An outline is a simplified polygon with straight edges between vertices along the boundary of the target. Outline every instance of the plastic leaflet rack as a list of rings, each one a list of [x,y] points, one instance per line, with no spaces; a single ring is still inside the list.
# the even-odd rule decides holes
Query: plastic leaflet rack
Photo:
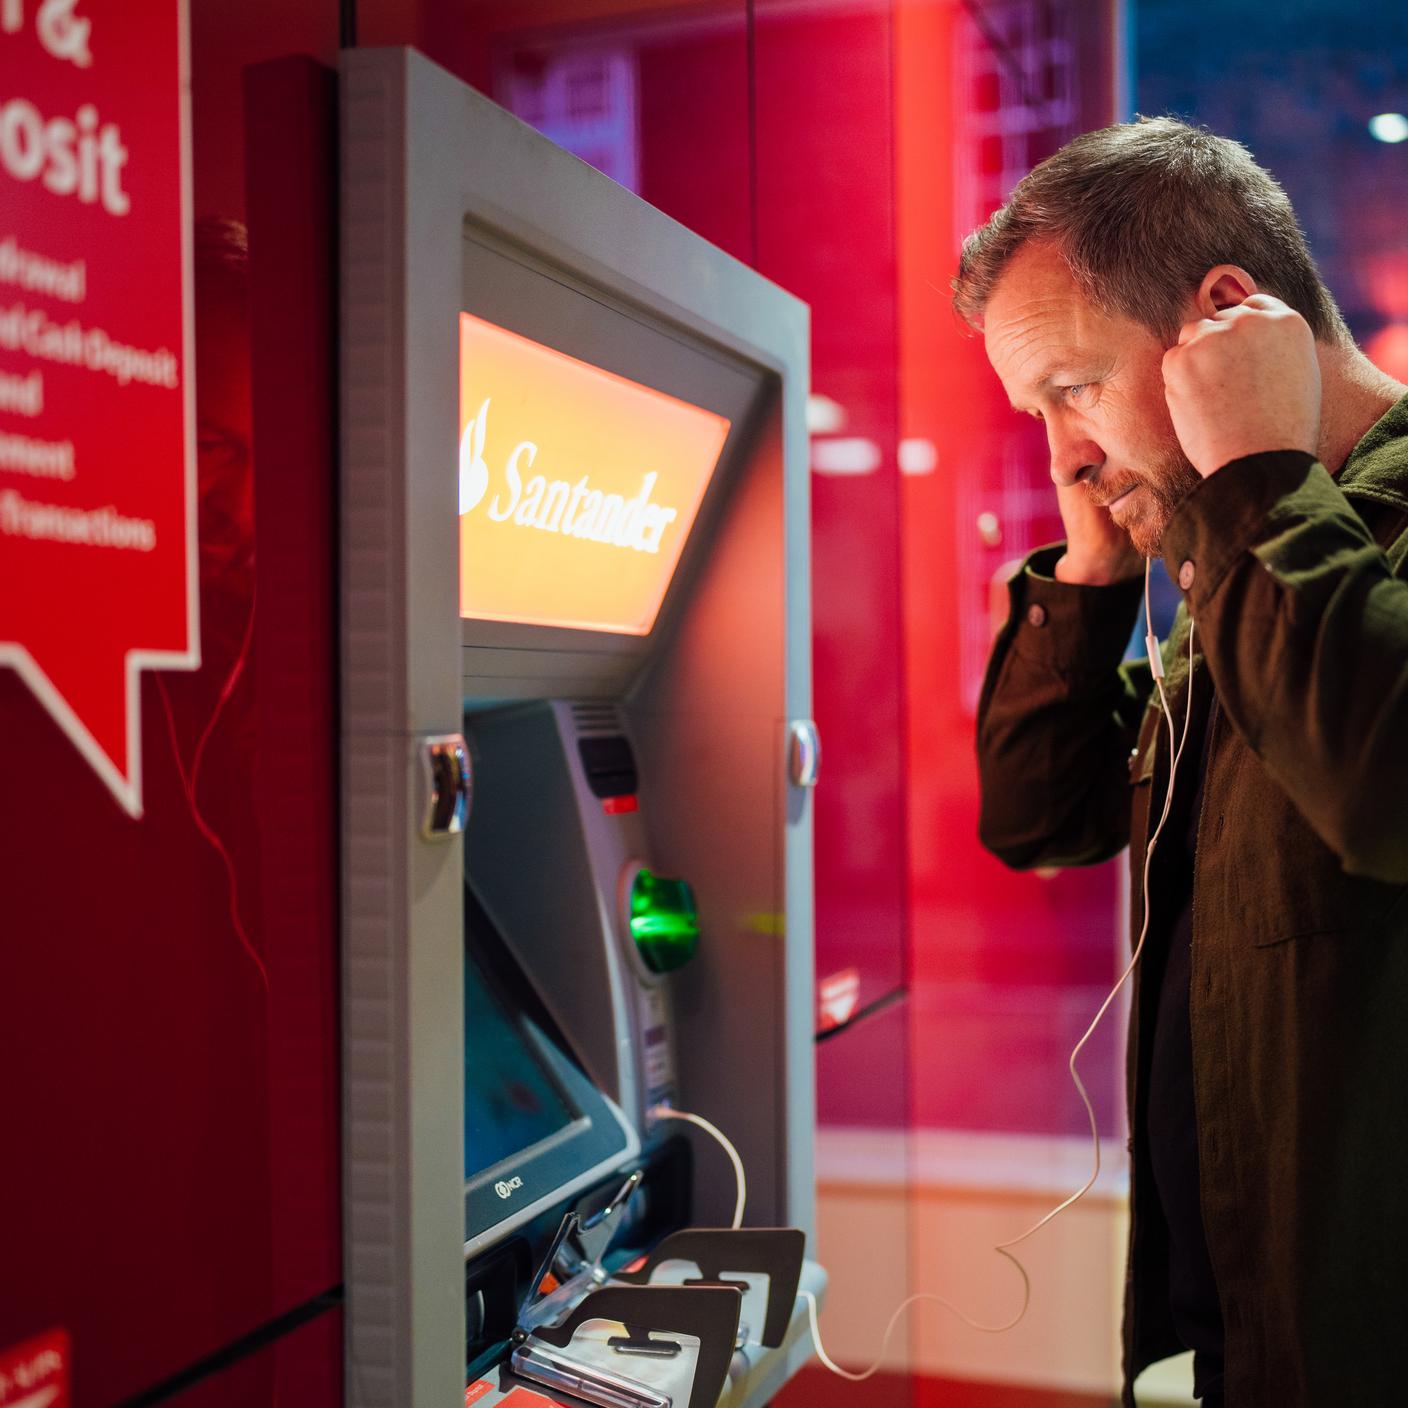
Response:
[[[527,1405],[535,1400],[569,1405],[592,1404],[600,1408],[713,1408],[755,1400],[757,1388],[782,1371],[796,1299],[804,1265],[805,1235],[798,1229],[688,1229],[674,1234],[603,1287],[601,1263],[585,1264],[572,1254],[587,1241],[575,1213],[566,1216],[533,1284],[555,1288],[524,1306],[509,1358],[495,1375],[468,1386],[466,1403]],[[575,1262],[575,1271],[559,1283],[547,1273],[567,1274]]]

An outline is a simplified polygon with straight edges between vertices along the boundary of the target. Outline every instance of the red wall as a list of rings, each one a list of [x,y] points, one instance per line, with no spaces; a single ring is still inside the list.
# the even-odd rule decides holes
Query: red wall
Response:
[[[816,795],[816,931],[818,978],[852,966],[860,972],[859,1004],[865,1005],[904,985],[907,966],[903,704],[903,643],[899,573],[898,340],[893,194],[892,16],[885,7],[803,9],[781,2],[758,6],[756,29],[758,268],[812,307],[812,386],[845,410],[843,436],[873,443],[878,467],[866,474],[812,474],[812,553],[814,709],[826,753],[821,783]],[[908,1079],[894,1024],[839,1033],[820,1050],[819,1115],[823,1123],[904,1126],[908,1121]]]
[[[308,46],[332,58],[337,40],[334,7],[195,7],[192,38],[195,215],[251,222],[254,246],[247,269],[219,241],[231,228],[199,225],[195,286],[202,668],[193,674],[143,675],[140,693],[145,815],[130,819],[11,671],[0,671],[0,853],[6,882],[0,955],[0,1059],[6,1135],[0,1141],[0,1349],[56,1326],[70,1334],[75,1405],[106,1405],[155,1390],[337,1288],[341,1280],[339,1140],[333,460],[334,114],[331,76],[305,63],[246,110],[247,65]],[[341,1400],[339,1317],[334,1307],[295,1336],[188,1391],[181,1403],[331,1405]],[[252,158],[259,178],[245,190],[245,120],[254,115]]]
[[[913,3],[896,6],[897,213],[902,435],[933,446],[934,471],[903,476],[901,501],[909,849],[907,870],[913,958],[911,996],[915,1125],[1056,1134],[1083,1132],[1086,1118],[1065,1068],[1067,1057],[1117,974],[1118,864],[1048,876],[1011,874],[978,845],[974,707],[989,643],[1004,603],[1005,564],[1062,535],[1039,425],[1012,412],[977,339],[952,314],[948,291],[963,235],[992,209],[1013,180],[1076,133],[1114,121],[1113,5],[1033,0],[993,11],[1001,36],[1028,66],[1019,82],[964,6]],[[1083,1067],[1106,1135],[1119,1118],[1118,1024],[1108,1023],[1087,1049]]]

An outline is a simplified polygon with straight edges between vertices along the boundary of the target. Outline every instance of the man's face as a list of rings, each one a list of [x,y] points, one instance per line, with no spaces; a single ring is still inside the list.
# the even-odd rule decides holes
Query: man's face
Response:
[[[1101,312],[1082,294],[1058,253],[1048,244],[1028,243],[1012,259],[989,298],[983,318],[986,352],[1014,407],[1043,421],[1047,432],[1053,481],[1062,487],[1080,484],[1093,503],[1103,506],[1140,552],[1151,557],[1160,553],[1162,533],[1176,506],[1200,480],[1179,445],[1167,409],[1161,370],[1165,344],[1148,328],[1130,319]]]

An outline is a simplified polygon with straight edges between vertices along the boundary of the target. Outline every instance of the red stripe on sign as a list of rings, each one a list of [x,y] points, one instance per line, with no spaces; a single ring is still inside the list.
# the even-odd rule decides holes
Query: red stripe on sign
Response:
[[[637,795],[624,795],[603,799],[603,810],[609,815],[638,812],[639,808]]]

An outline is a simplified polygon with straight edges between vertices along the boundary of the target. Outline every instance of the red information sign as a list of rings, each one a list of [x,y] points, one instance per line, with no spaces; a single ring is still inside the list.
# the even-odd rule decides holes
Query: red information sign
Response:
[[[517,1386],[500,1402],[501,1408],[530,1408],[530,1405],[544,1405],[544,1408],[555,1408],[555,1401]],[[465,1404],[467,1408],[494,1391],[494,1385],[488,1380],[479,1380],[467,1386],[465,1393]]]
[[[139,672],[145,668],[192,669],[199,665],[190,331],[185,17],[181,0],[0,0],[0,663],[13,666],[131,815],[141,815]]]
[[[0,1350],[0,1408],[70,1408],[69,1336],[64,1330],[56,1329],[6,1350]]]

